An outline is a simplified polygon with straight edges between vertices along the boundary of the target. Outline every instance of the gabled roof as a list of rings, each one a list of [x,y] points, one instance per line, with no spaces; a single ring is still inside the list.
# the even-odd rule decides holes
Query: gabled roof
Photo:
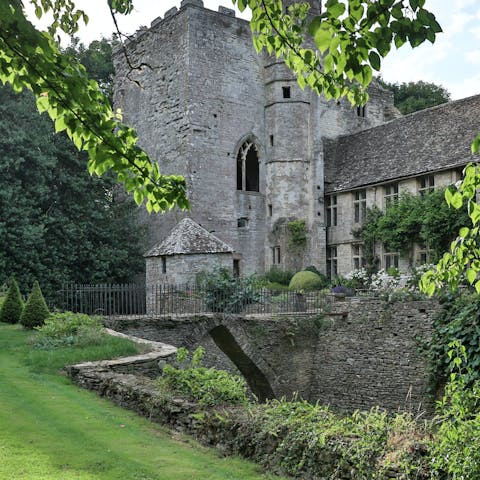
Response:
[[[471,154],[470,145],[480,131],[480,95],[478,95],[413,113],[394,120],[382,125],[351,135],[346,135],[330,141],[325,141],[326,192],[343,191],[400,178],[425,174],[433,171],[463,166],[469,162],[479,159]]]
[[[226,253],[232,253],[233,249],[227,244],[212,234],[195,222],[189,218],[185,218],[178,223],[164,240],[152,247],[143,257],[150,257],[176,255]]]

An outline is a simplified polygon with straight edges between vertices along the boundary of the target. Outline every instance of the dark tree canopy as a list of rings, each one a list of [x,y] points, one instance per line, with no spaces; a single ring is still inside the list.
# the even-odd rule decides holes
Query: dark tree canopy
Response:
[[[394,105],[399,109],[402,114],[406,114],[428,108],[448,102],[451,96],[447,89],[439,85],[421,81],[416,82],[392,83],[386,82],[380,79],[381,85],[394,93]]]
[[[86,69],[90,77],[97,82],[102,92],[112,101],[113,93],[113,83],[114,69],[112,57],[112,48],[116,41],[104,38],[92,41],[87,47],[77,38],[73,36],[70,46],[65,49],[64,52],[76,58]]]
[[[0,87],[0,148],[2,159],[0,166],[0,285],[10,276],[15,277],[24,291],[30,288],[36,278],[48,299],[64,282],[124,282],[143,269],[141,232],[132,223],[134,205],[130,198],[115,202],[114,198],[119,190],[112,175],[100,177],[90,176],[85,168],[85,155],[78,152],[64,134],[57,135],[49,118],[36,112],[33,96],[27,92],[15,94],[10,87]]]

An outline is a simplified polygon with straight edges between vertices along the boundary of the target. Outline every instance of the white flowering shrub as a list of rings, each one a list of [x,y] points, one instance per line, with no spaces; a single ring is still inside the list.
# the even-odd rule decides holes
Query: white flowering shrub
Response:
[[[371,278],[369,289],[374,292],[387,291],[392,291],[400,287],[400,277],[389,275],[384,269],[380,269],[378,272],[373,274]]]
[[[345,275],[345,279],[347,279],[352,287],[356,289],[368,289],[370,284],[370,277],[365,267],[360,269],[353,270]]]

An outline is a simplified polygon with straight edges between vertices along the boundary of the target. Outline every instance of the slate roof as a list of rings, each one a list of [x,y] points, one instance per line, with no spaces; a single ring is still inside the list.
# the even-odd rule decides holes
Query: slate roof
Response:
[[[144,257],[150,257],[176,255],[227,253],[232,253],[233,249],[229,245],[210,233],[196,222],[189,218],[185,218],[178,223],[171,231],[169,235],[161,242],[157,244],[144,254]]]
[[[351,135],[344,136],[325,141],[325,192],[342,191],[385,182],[395,179],[424,174],[439,170],[463,166],[470,161],[479,159],[471,155],[470,146],[473,140],[480,131],[480,94],[407,115],[382,125]]]

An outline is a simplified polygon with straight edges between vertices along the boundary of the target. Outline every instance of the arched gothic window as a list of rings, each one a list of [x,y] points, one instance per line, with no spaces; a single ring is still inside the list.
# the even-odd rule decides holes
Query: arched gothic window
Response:
[[[259,192],[259,168],[258,151],[256,145],[251,140],[247,140],[242,145],[239,150],[237,157],[237,190],[241,190],[255,192]]]

